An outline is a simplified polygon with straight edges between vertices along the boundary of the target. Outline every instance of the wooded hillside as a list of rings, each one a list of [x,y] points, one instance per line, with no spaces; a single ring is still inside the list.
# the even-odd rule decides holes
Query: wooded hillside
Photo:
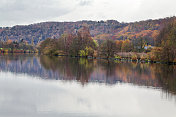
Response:
[[[152,45],[154,45],[155,39],[157,38],[155,38],[159,33],[159,31],[163,28],[164,24],[175,18],[176,17],[173,17],[169,18],[154,20],[149,20],[137,22],[129,23],[121,23],[117,21],[113,20],[103,21],[88,21],[68,22],[46,22],[28,25],[24,26],[2,27],[0,29],[0,40],[2,41],[6,41],[7,35],[9,40],[14,40],[18,41],[22,40],[22,39],[26,41],[30,44],[33,38],[35,44],[39,43],[43,40],[47,39],[48,38],[60,38],[62,34],[66,32],[73,33],[77,32],[77,30],[78,30],[84,26],[85,26],[89,27],[90,31],[92,37],[100,42],[102,40],[108,39],[119,40],[123,40],[128,39],[134,41],[139,38],[143,38],[147,42]]]

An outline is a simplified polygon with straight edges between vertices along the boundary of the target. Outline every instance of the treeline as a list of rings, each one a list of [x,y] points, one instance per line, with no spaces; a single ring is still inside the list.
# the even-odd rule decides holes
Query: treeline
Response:
[[[29,44],[25,41],[23,39],[19,41],[13,41],[8,39],[8,38],[7,36],[5,41],[0,41],[0,53],[34,53],[38,52],[38,51],[32,42],[32,44]]]
[[[119,40],[107,39],[103,41],[98,42],[95,40],[93,40],[90,34],[89,28],[85,27],[85,26],[81,29],[77,31],[74,33],[70,33],[64,34],[58,39],[51,39],[49,38],[44,41],[40,44],[40,51],[42,54],[51,55],[62,55],[87,57],[91,57],[112,58],[117,58],[121,59],[125,57],[125,58],[129,58],[133,60],[138,60],[158,62],[176,62],[176,20],[174,20],[169,23],[165,24],[164,28],[160,31],[160,33],[156,39],[155,46],[153,46],[149,45],[147,41],[144,38],[140,37],[134,40],[127,39],[125,40]],[[122,55],[118,53],[131,53],[131,55],[126,56],[122,56]],[[137,53],[145,53],[141,55],[136,54]]]
[[[87,25],[89,28],[94,39],[99,40],[104,40],[105,36],[109,38],[110,39],[119,40],[132,39],[132,40],[137,38],[140,37],[144,38],[149,41],[150,45],[153,45],[154,41],[155,35],[157,35],[159,31],[163,26],[164,23],[169,22],[171,22],[169,21],[176,18],[176,17],[168,17],[168,18],[153,20],[149,20],[136,22],[128,23],[121,23],[115,20],[99,21],[88,21],[68,22],[46,22],[28,25],[19,25],[11,27],[0,27],[0,40],[5,40],[7,35],[11,40],[18,40],[23,39],[31,44],[32,38],[34,39],[34,43],[37,44],[41,41],[51,37],[52,38],[60,38],[62,34],[66,31],[73,31],[76,29],[81,29],[83,25]]]
[[[96,41],[92,39],[88,28],[84,27],[76,33],[74,34],[64,34],[58,39],[51,39],[49,38],[44,41],[40,44],[40,52],[44,54],[51,55],[63,55],[80,56],[85,56],[85,57],[89,56],[93,56],[94,52],[97,48],[97,44],[98,45]]]
[[[40,51],[42,54],[51,55],[68,55],[72,56],[93,57],[98,57],[111,58],[117,56],[118,56],[117,53],[122,52],[133,52],[131,51],[138,52],[144,52],[144,48],[147,43],[140,38],[139,39],[134,41],[126,40],[116,40],[108,39],[104,41],[99,42],[99,43],[95,40],[93,40],[90,34],[89,27],[88,29],[85,25],[83,28],[79,30],[75,33],[64,34],[58,39],[53,39],[49,38],[44,41],[40,44]]]
[[[154,49],[154,52],[156,59],[160,60],[158,61],[167,62],[176,62],[176,20],[174,20],[169,23],[165,25],[165,26],[160,32],[159,36],[158,36],[156,45],[157,47],[155,51]]]

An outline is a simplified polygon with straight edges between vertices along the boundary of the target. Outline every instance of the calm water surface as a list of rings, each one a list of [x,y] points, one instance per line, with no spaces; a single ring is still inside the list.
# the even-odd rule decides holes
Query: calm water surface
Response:
[[[59,57],[54,57],[27,55],[8,55],[4,56],[0,56],[0,117],[176,117],[176,66],[172,66],[157,64],[136,63],[100,60],[90,60],[73,58]]]

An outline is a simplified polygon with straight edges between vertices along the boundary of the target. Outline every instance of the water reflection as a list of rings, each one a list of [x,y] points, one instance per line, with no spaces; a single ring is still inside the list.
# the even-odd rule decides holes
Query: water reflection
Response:
[[[30,55],[8,55],[6,56],[0,56],[0,117],[175,117],[176,113],[175,95],[176,93],[176,67],[158,64],[142,64],[127,62],[83,59],[64,57],[54,57]],[[162,97],[160,96],[168,96],[172,98]]]
[[[92,60],[90,59],[62,57],[35,56],[33,55],[10,55],[6,56],[0,56],[0,69],[3,71],[8,71],[18,73],[24,73],[33,76],[38,76],[44,79],[61,80],[70,81],[77,81],[84,85],[90,82],[104,83],[108,85],[112,85],[118,83],[130,83],[134,85],[141,86],[146,86],[156,88],[162,88],[164,92],[172,94],[176,94],[176,66],[171,66],[159,64],[149,64],[143,63],[137,64],[139,63],[113,61],[101,60]]]
[[[39,80],[33,79],[29,76],[22,75],[18,74],[14,75],[13,73],[9,72],[1,72],[0,75],[0,117],[175,117],[176,111],[175,112],[176,106],[173,100],[169,100],[171,101],[161,99],[160,94],[160,90],[155,90],[143,87],[135,87],[128,84],[121,84],[113,85],[113,88],[106,85],[100,85],[96,83],[90,83],[83,87],[75,82],[68,82],[49,80]]]

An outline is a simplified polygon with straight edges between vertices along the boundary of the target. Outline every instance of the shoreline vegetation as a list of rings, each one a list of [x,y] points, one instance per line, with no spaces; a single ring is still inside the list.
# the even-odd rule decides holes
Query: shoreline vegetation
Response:
[[[23,39],[19,41],[13,41],[8,39],[8,35],[6,38],[6,41],[0,41],[0,54],[16,53],[38,53],[38,51],[37,47],[34,46],[34,42],[33,42],[30,44],[26,43],[28,42],[24,40]]]
[[[39,47],[41,54],[52,56],[54,55],[57,56],[70,56],[75,57],[94,58],[115,59],[121,60],[126,59],[128,59],[132,61],[138,61],[160,63],[175,64],[176,62],[176,33],[175,35],[176,29],[176,20],[174,20],[164,25],[162,29],[158,35],[155,40],[156,40],[154,45],[149,45],[147,41],[141,37],[135,40],[128,39],[124,40],[117,40],[107,39],[103,41],[99,41],[93,40],[90,34],[89,29],[89,28],[85,26],[81,29],[79,30],[75,33],[66,33],[62,35],[59,39],[51,39],[49,38],[42,42]]]
[[[64,56],[79,57],[95,59],[104,59],[121,60],[125,60],[143,62],[161,63],[170,64],[176,64],[176,20],[173,20],[165,25],[162,29],[157,37],[156,37],[154,45],[149,45],[149,41],[148,43],[144,38],[140,37],[135,40],[129,39],[118,40],[108,39],[101,41],[94,40],[91,36],[88,26],[84,26],[80,29],[73,32],[69,32],[65,33],[58,39],[54,39],[48,38],[37,45],[35,45],[33,39],[29,45],[25,40],[20,40],[19,42],[15,41],[8,40],[8,36],[5,42],[0,42],[0,53],[39,53],[43,55],[56,56]]]
[[[57,58],[57,56],[60,57],[67,57],[78,58],[93,59],[102,59],[106,60],[110,61],[108,60],[119,61],[126,61],[130,62],[145,63],[156,63],[165,64],[172,65],[176,65],[176,62],[167,62],[157,61],[153,61],[149,59],[146,58],[146,59],[140,57],[141,54],[143,54],[141,55],[144,56],[143,55],[145,53],[139,53],[135,53],[135,56],[139,55],[140,56],[138,58],[133,58],[132,59],[133,55],[129,56],[122,56],[124,57],[120,56],[120,58],[118,57],[109,58],[99,57],[92,57],[90,56],[86,57],[80,56],[76,56],[62,55],[55,55]],[[128,54],[132,54],[130,53],[125,53]],[[50,57],[52,57],[51,55]]]

